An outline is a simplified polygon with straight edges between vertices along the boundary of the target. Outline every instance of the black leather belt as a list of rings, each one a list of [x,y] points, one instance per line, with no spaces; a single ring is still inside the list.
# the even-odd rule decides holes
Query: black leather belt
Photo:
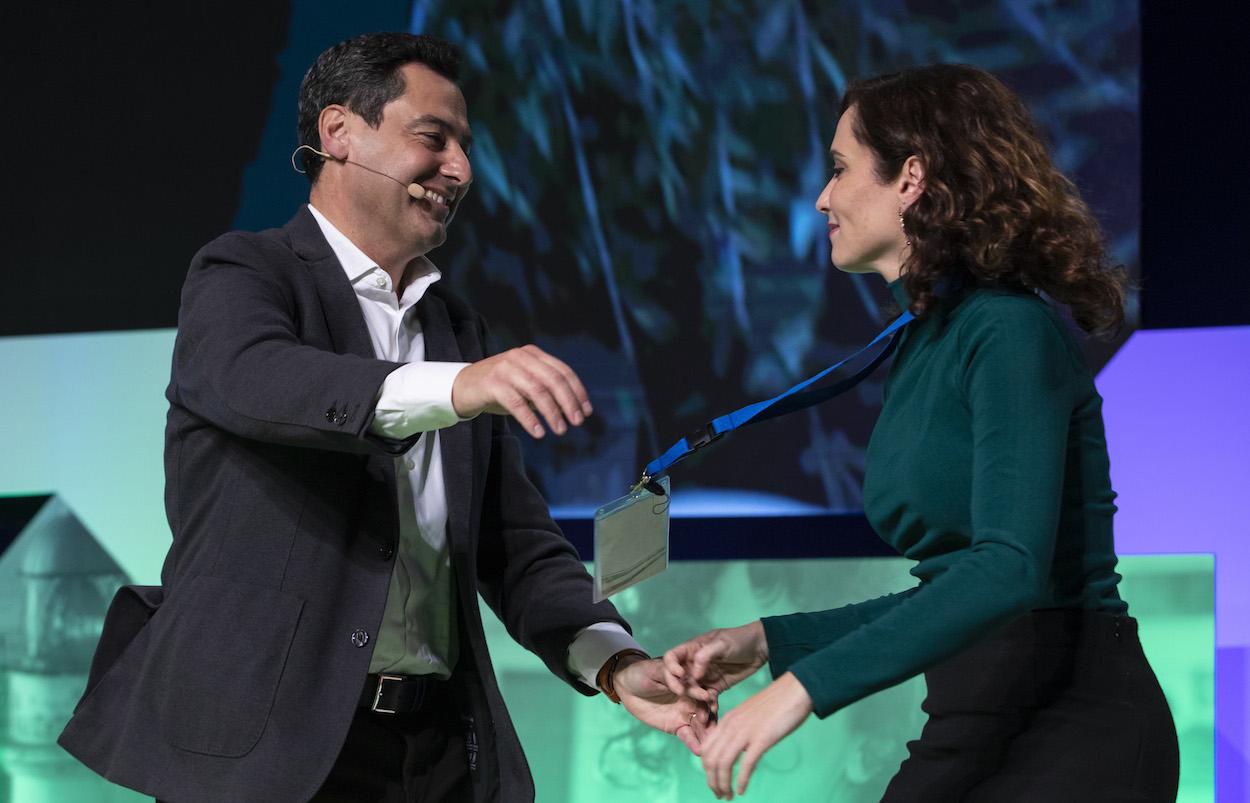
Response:
[[[388,714],[410,714],[418,712],[432,697],[435,686],[441,683],[437,679],[421,675],[368,674],[360,698],[359,705],[374,712]]]

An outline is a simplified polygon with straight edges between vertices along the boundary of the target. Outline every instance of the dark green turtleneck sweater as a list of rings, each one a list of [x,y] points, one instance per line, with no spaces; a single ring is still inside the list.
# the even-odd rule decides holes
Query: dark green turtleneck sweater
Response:
[[[970,645],[998,625],[1036,608],[1079,608],[1123,614],[1128,608],[1118,595],[1112,534],[1113,498],[1099,396],[1078,347],[1057,314],[1037,296],[1019,292],[981,289],[959,293],[905,328],[885,386],[883,406],[868,447],[863,504],[870,523],[885,541],[917,564],[910,570],[920,583],[908,591],[836,609],[763,619],[773,676],[792,671],[812,697],[815,713],[822,718],[862,697],[905,680]],[[909,303],[900,279],[889,288],[904,309]]]

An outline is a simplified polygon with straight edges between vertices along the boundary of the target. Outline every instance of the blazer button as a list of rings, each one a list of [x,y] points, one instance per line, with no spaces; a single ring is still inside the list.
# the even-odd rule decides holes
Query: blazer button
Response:
[[[384,545],[379,547],[378,552],[379,556],[384,560],[390,560],[394,554],[394,549],[389,545]]]
[[[363,629],[355,629],[351,635],[351,640],[354,646],[358,648],[366,646],[369,640],[369,635],[367,631]]]
[[[327,410],[325,414],[326,420],[330,422],[334,422],[336,418],[337,412],[335,408],[332,407]]]
[[[347,421],[347,415],[346,411],[341,411],[338,415],[334,420],[337,425],[341,425]]]

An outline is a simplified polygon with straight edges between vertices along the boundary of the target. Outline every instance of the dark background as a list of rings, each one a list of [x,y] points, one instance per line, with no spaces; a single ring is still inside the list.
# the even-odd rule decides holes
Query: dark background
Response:
[[[1250,275],[1240,241],[1244,236],[1250,205],[1245,189],[1250,173],[1245,155],[1250,119],[1250,72],[1246,68],[1245,28],[1235,5],[1212,2],[1188,3],[1144,3],[1142,12],[1142,301],[1141,326],[1151,328],[1250,325]]]

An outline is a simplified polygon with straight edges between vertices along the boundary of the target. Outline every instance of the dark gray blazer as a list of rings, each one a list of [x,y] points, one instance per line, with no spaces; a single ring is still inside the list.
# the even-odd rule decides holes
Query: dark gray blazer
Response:
[[[194,257],[184,288],[171,375],[165,454],[167,512],[174,538],[158,586],[121,588],[108,615],[85,693],[59,741],[65,749],[111,781],[172,801],[306,801],[319,788],[343,743],[363,685],[384,609],[398,535],[393,459],[413,444],[374,437],[368,430],[381,382],[398,364],[377,360],[353,290],[310,212],[304,207],[283,229],[222,235]],[[477,603],[479,591],[517,641],[540,656],[551,670],[584,694],[594,693],[566,671],[566,649],[578,630],[600,620],[625,624],[610,604],[592,605],[590,579],[524,472],[518,444],[501,417],[487,415],[440,431],[449,512],[448,526],[461,632],[461,653],[456,671],[477,731],[479,800],[530,801],[534,783],[493,674]],[[486,356],[484,322],[466,305],[436,283],[418,304],[429,360],[474,361]]]

